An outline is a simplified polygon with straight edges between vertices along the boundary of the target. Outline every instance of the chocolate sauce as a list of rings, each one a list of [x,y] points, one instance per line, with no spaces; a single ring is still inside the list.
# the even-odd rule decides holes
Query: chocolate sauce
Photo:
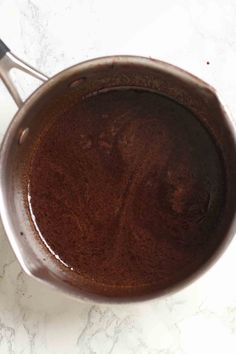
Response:
[[[141,286],[158,290],[169,286],[186,277],[199,267],[211,253],[217,242],[217,229],[224,199],[224,179],[222,164],[216,147],[210,135],[192,113],[172,100],[148,91],[125,89],[105,92],[90,96],[79,102],[68,112],[58,117],[42,135],[32,156],[29,178],[30,207],[41,236],[53,254],[75,272],[97,284],[113,286],[119,295],[128,287],[134,290]]]

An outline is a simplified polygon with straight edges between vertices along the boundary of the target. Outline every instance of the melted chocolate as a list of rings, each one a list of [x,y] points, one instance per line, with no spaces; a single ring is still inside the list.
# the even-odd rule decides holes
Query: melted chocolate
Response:
[[[122,289],[127,287],[135,289],[141,286],[158,290],[169,286],[193,272],[209,255],[217,242],[216,231],[224,199],[224,181],[221,162],[216,148],[209,134],[190,111],[171,100],[153,93],[145,91],[128,89],[104,92],[86,98],[73,107],[69,112],[59,117],[42,135],[32,157],[29,179],[29,190],[32,214],[42,237],[53,253],[75,272],[99,284],[114,286],[120,296]]]

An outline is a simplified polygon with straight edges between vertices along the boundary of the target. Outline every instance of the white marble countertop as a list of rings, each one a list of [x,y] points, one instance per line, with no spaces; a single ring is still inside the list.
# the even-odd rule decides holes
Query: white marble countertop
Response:
[[[133,305],[107,306],[103,305],[95,306],[80,303],[54,291],[30,278],[22,272],[1,227],[0,232],[0,353],[73,354],[109,354],[147,354],[236,354],[236,287],[235,280],[236,258],[236,241],[234,240],[220,261],[204,276],[192,285],[180,292],[164,299]],[[234,0],[175,0],[116,1],[96,0],[0,0],[0,35],[16,54],[47,74],[52,75],[64,68],[85,59],[111,54],[139,54],[165,60],[188,70],[207,81],[218,89],[236,120],[236,28],[235,24],[236,4]],[[0,139],[16,109],[14,104],[0,81]],[[19,78],[19,85],[26,95],[33,89],[33,82]]]

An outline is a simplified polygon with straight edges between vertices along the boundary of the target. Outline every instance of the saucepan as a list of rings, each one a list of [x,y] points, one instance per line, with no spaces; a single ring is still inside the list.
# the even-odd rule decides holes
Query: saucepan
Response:
[[[31,276],[55,287],[78,298],[101,302],[128,302],[158,297],[180,289],[194,280],[206,271],[219,257],[233,238],[235,229],[236,189],[236,143],[235,128],[232,120],[215,89],[198,78],[183,70],[167,63],[149,58],[134,56],[114,56],[98,58],[80,63],[67,69],[52,77],[48,78],[15,56],[1,40],[0,43],[0,76],[19,108],[6,131],[1,147],[0,164],[0,210],[2,222],[7,236],[18,260],[24,271]],[[213,137],[222,155],[227,189],[224,213],[221,217],[221,232],[223,236],[220,243],[206,262],[193,274],[186,279],[180,281],[172,287],[146,296],[117,298],[91,293],[89,287],[78,287],[78,279],[61,267],[49,253],[35,235],[35,231],[26,206],[24,200],[22,185],[24,181],[26,163],[35,140],[47,121],[48,117],[56,116],[58,112],[66,111],[75,100],[83,95],[106,88],[119,87],[123,86],[144,88],[165,96],[179,103],[192,111]],[[11,78],[11,69],[18,69],[41,81],[42,85],[24,102]]]

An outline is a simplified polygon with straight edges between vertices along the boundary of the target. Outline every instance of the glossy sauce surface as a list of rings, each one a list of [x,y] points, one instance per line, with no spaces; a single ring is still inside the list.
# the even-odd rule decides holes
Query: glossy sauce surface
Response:
[[[38,232],[53,254],[73,271],[94,282],[116,288],[119,296],[126,287],[133,288],[133,293],[142,286],[147,291],[162,289],[174,284],[194,271],[208,256],[218,242],[215,236],[221,211],[224,203],[224,179],[221,162],[212,138],[191,112],[169,99],[150,92],[129,89],[109,91],[85,98],[65,114],[61,115],[42,135],[32,156],[28,182],[30,207]]]

